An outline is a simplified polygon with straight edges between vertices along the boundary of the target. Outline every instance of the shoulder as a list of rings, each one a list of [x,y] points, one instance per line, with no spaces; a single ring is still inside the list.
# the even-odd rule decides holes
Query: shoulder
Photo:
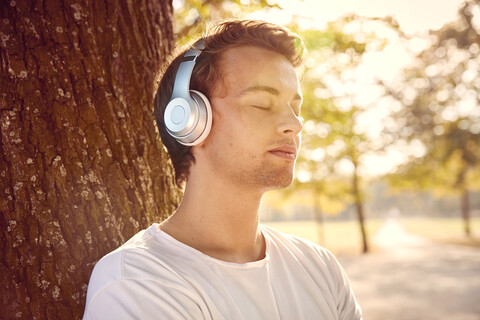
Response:
[[[117,249],[107,254],[98,261],[92,271],[89,282],[87,296],[87,306],[91,300],[101,293],[107,288],[112,286],[120,281],[125,279],[125,255],[141,255],[143,250],[141,249],[145,243],[146,230],[142,230]]]
[[[87,293],[87,301],[84,314],[84,319],[156,319],[159,317],[165,319],[194,319],[200,315],[207,314],[205,305],[194,292],[183,283],[170,279],[134,278],[123,279],[111,281],[100,290],[89,297]]]
[[[270,255],[274,256],[275,260],[279,259],[286,262],[289,265],[298,264],[302,266],[302,269],[306,270],[311,274],[323,277],[329,281],[331,286],[335,286],[339,282],[343,283],[346,276],[345,272],[335,256],[327,249],[317,244],[303,238],[280,232],[270,227],[262,225],[262,230],[267,239],[267,247]]]
[[[103,287],[114,281],[122,279],[122,264],[125,251],[130,250],[135,250],[135,245],[143,236],[145,230],[142,230],[133,237],[126,243],[115,250],[102,257],[95,265],[90,278],[88,289],[89,294],[101,291]],[[127,250],[127,244],[129,244],[129,248]]]
[[[270,227],[262,225],[262,231],[268,240],[270,254],[275,255],[275,261],[284,261],[283,265],[287,265],[293,273],[300,274],[304,272],[309,275],[309,279],[320,287],[328,287],[328,291],[333,296],[340,319],[361,319],[361,309],[356,301],[347,276],[343,268],[333,254],[327,249],[308,240],[298,237],[280,232]],[[302,266],[295,269],[295,266]]]
[[[89,291],[96,292],[101,290],[101,288],[114,281],[138,279],[150,279],[175,278],[176,272],[172,265],[178,264],[178,260],[182,258],[182,252],[173,247],[166,241],[162,237],[157,224],[154,224],[148,228],[139,232],[117,249],[109,253],[100,259],[95,266],[92,272],[89,285]]]
[[[94,288],[96,286],[104,285],[112,281],[119,280],[123,278],[125,274],[125,256],[136,255],[144,255],[149,251],[144,249],[148,246],[148,229],[144,229],[136,234],[121,246],[115,250],[107,254],[97,262],[92,272],[89,286],[89,290]]]
[[[289,234],[281,232],[269,226],[261,225],[262,231],[266,237],[270,240],[272,245],[279,249],[283,250],[287,250],[294,254],[298,254],[321,257],[325,259],[335,259],[332,253],[327,249],[313,242],[303,238]]]
[[[152,315],[159,311],[166,313],[176,312],[182,305],[185,315],[191,312],[198,312],[197,297],[189,285],[170,265],[167,250],[163,250],[165,245],[155,237],[151,229],[156,227],[155,223],[149,228],[138,233],[116,250],[106,255],[98,261],[92,272],[88,287],[85,313],[85,317],[93,319],[95,315],[108,315],[107,319],[116,312]],[[146,306],[142,310],[138,310],[139,305]]]

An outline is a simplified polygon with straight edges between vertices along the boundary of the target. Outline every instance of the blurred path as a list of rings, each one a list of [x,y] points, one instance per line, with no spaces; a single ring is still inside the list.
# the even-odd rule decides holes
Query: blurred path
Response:
[[[415,319],[430,320],[480,320],[480,250],[475,248],[451,245],[439,245],[409,234],[394,220],[388,220],[372,239],[377,247],[382,247],[383,251],[366,255],[338,257],[348,274],[357,298],[364,312],[364,320],[411,320]]]

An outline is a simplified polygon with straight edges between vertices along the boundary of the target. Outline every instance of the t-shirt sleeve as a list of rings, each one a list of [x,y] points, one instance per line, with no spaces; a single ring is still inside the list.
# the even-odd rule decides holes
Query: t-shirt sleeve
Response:
[[[204,318],[201,306],[196,302],[197,298],[191,293],[177,286],[157,280],[145,279],[123,279],[114,281],[93,296],[85,310],[84,316],[83,320],[110,319],[202,319]]]
[[[357,320],[362,319],[362,312],[360,307],[356,300],[354,293],[352,289],[347,275],[343,268],[333,254],[328,251],[324,249],[324,251],[327,255],[330,266],[331,271],[334,276],[335,284],[335,293],[337,304],[337,309],[340,320],[350,320],[354,319]]]

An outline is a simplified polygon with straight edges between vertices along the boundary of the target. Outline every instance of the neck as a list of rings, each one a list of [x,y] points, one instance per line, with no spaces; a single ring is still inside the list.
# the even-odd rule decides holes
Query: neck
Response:
[[[246,188],[241,188],[230,183],[223,183],[214,179],[188,179],[183,199],[176,212],[161,225],[162,229],[178,240],[204,253],[220,260],[241,263],[262,259],[265,254],[264,238],[258,228],[259,216],[259,209],[263,192],[256,191]]]

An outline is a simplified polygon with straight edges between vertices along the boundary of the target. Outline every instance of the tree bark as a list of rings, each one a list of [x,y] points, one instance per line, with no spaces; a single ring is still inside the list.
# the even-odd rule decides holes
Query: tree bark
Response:
[[[172,10],[171,1],[87,1],[83,4],[65,0],[27,1],[10,0],[0,3],[0,60],[1,64],[0,87],[0,218],[1,238],[0,245],[1,317],[32,319],[80,319],[83,313],[87,285],[92,268],[99,258],[120,245],[140,229],[164,218],[173,211],[179,200],[179,194],[174,187],[173,172],[155,129],[152,106],[155,73],[173,47]]]
[[[317,229],[317,234],[318,242],[323,245],[325,245],[324,215],[323,214],[320,202],[320,195],[321,190],[314,189],[313,198],[314,196],[314,218],[316,223]]]
[[[361,197],[359,185],[359,179],[357,171],[357,163],[354,162],[353,182],[352,180],[353,187],[355,206],[360,227],[361,234],[362,238],[362,252],[366,254],[369,250],[366,231],[365,226],[365,222],[362,197]]]

